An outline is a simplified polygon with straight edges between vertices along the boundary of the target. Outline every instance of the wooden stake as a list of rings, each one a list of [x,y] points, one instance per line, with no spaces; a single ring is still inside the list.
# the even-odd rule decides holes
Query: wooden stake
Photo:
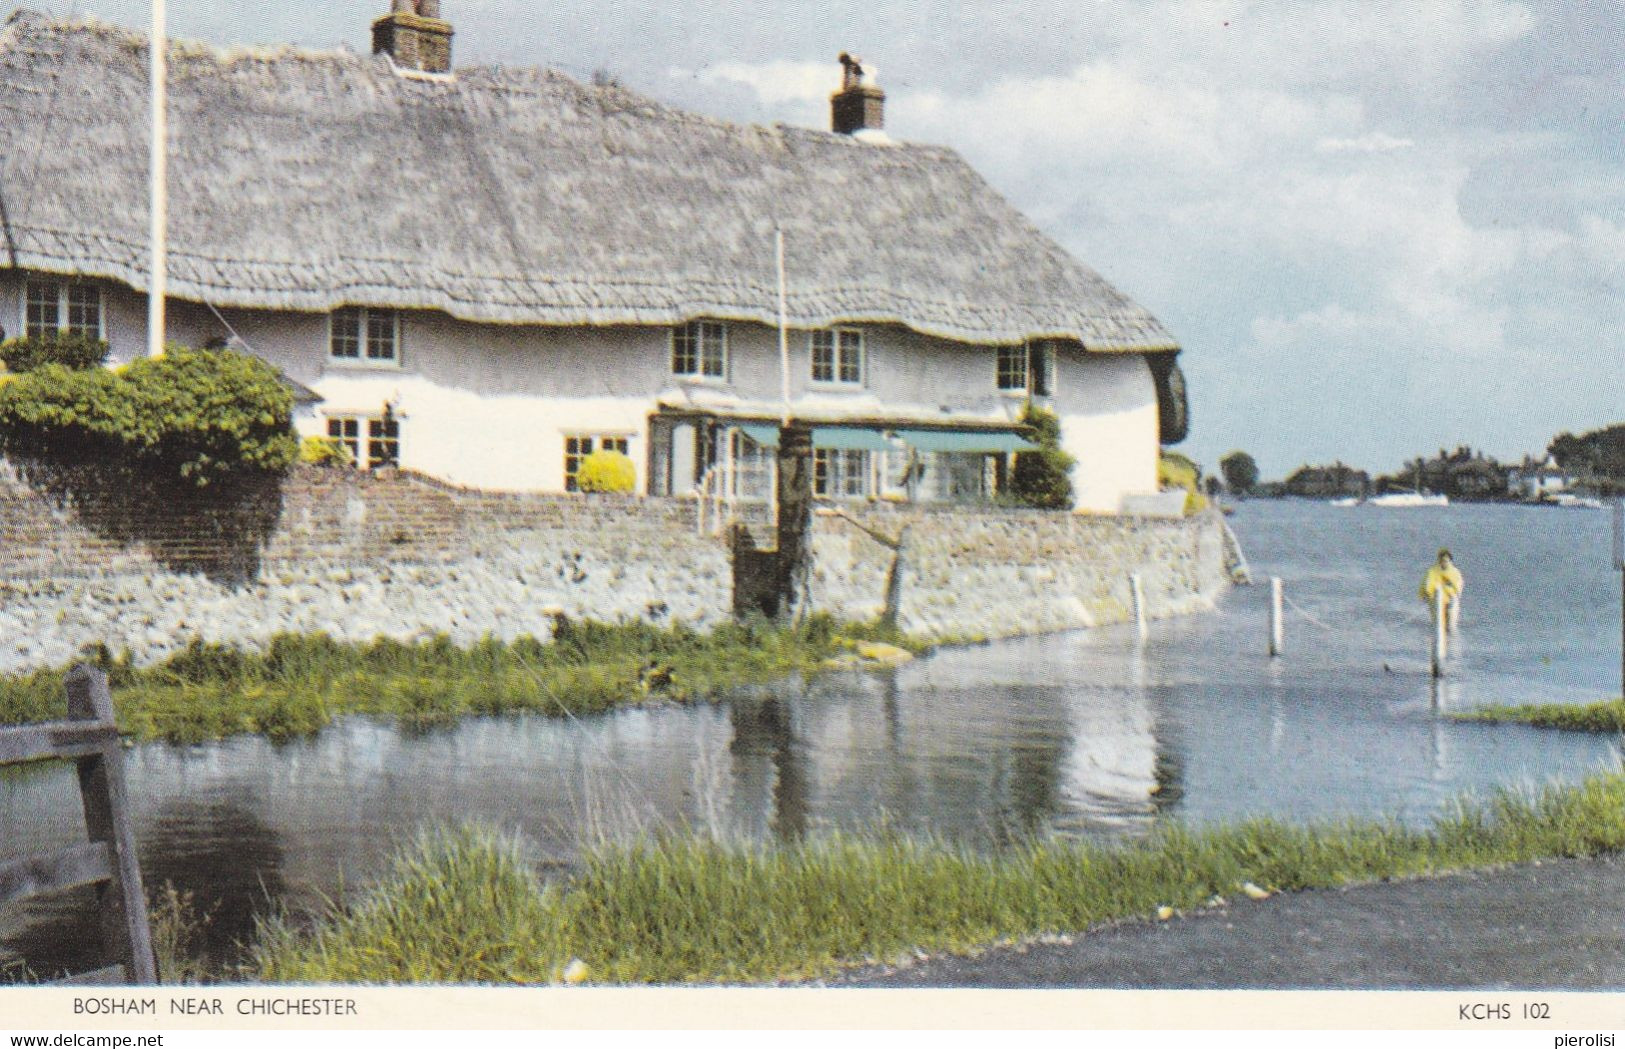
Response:
[[[1139,573],[1133,573],[1130,578],[1131,596],[1134,620],[1138,639],[1142,642],[1148,638],[1148,627],[1144,594],[1142,580]]]
[[[1444,665],[1448,655],[1448,621],[1446,588],[1441,584],[1436,590],[1434,596],[1434,625],[1431,667],[1433,677],[1444,677]]]
[[[1282,655],[1284,648],[1283,583],[1280,578],[1272,576],[1270,580],[1271,590],[1269,655],[1272,659]]]

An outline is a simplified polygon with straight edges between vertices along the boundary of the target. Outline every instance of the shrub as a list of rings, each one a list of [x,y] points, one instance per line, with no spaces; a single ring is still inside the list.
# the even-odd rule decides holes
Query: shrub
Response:
[[[1186,514],[1196,513],[1208,506],[1208,499],[1200,493],[1201,469],[1194,461],[1178,453],[1163,451],[1159,457],[1158,468],[1159,486],[1163,488],[1183,488],[1187,493],[1184,508]]]
[[[81,371],[99,367],[105,362],[109,352],[108,344],[80,333],[63,331],[34,336],[16,338],[0,343],[0,360],[10,372],[29,373],[48,365],[59,365],[72,370]]]
[[[152,476],[181,481],[198,488],[235,476],[272,474],[287,469],[297,456],[298,444],[290,426],[292,400],[273,368],[256,358],[227,351],[200,351],[174,347],[164,357],[139,360],[119,370],[74,371],[60,364],[48,364],[0,388],[0,453],[69,466],[91,460],[118,461]]]
[[[587,455],[582,461],[576,478],[579,491],[591,493],[629,493],[634,490],[636,481],[635,466],[629,457],[619,451],[597,451]]]
[[[1011,477],[1011,492],[1020,504],[1046,509],[1070,509],[1072,504],[1072,489],[1069,472],[1076,460],[1060,448],[1060,426],[1058,418],[1050,412],[1029,403],[1020,421],[1033,430],[1033,439],[1039,446],[1036,451],[1017,453]]]
[[[354,466],[354,460],[346,448],[338,439],[321,436],[309,436],[300,443],[299,462],[311,465],[337,467]]]

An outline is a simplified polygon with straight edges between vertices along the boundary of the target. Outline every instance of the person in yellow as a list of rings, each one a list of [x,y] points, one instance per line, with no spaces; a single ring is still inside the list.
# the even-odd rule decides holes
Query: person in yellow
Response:
[[[1441,548],[1438,552],[1436,563],[1428,568],[1420,587],[1419,597],[1431,607],[1438,592],[1443,591],[1449,628],[1453,631],[1458,627],[1460,598],[1464,585],[1464,579],[1460,570],[1454,565],[1449,549]]]

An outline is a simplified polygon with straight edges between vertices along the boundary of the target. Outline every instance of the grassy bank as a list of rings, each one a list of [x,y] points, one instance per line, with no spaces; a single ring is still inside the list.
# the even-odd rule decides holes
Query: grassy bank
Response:
[[[194,742],[253,732],[284,739],[316,732],[340,715],[357,713],[392,716],[409,725],[447,723],[468,715],[523,711],[580,715],[631,703],[699,700],[732,686],[768,682],[793,673],[812,673],[864,640],[900,641],[878,627],[836,623],[825,617],[814,617],[793,627],[732,623],[704,633],[684,627],[659,628],[645,623],[606,624],[561,619],[550,643],[524,637],[510,642],[488,639],[463,649],[443,637],[411,644],[384,639],[360,645],[335,642],[323,634],[274,637],[263,653],[197,641],[159,665],[137,668],[102,651],[95,659],[109,671],[121,730],[134,738]],[[45,720],[65,715],[60,669],[0,680],[0,723]]]
[[[1592,855],[1625,847],[1625,774],[1531,794],[1503,793],[1483,803],[1466,803],[1424,832],[1385,823],[1347,823],[1305,829],[1267,821],[1202,832],[1168,825],[1140,844],[1114,848],[1059,842],[1035,843],[989,855],[890,837],[828,837],[786,846],[756,846],[684,837],[594,852],[576,877],[560,887],[540,884],[522,844],[471,828],[432,833],[402,855],[370,895],[304,929],[280,922],[263,929],[246,976],[276,982],[548,982],[560,980],[578,958],[591,982],[705,983],[767,981],[817,976],[865,959],[892,960],[915,949],[954,950],[1156,912],[1159,907],[1195,908],[1248,882],[1278,890],[1320,887],[1558,856]]]
[[[1453,715],[1452,720],[1467,722],[1524,724],[1539,727],[1575,731],[1610,733],[1625,733],[1625,699],[1614,699],[1590,704],[1576,705],[1554,704],[1509,706],[1492,706]]]

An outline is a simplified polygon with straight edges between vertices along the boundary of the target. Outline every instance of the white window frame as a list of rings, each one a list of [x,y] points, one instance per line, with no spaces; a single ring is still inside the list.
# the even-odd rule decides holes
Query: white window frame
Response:
[[[563,490],[568,493],[578,493],[577,478],[581,463],[587,456],[603,450],[619,451],[630,458],[633,440],[637,434],[623,431],[595,432],[579,431],[570,431],[563,434]],[[579,446],[572,452],[571,441],[587,441],[586,447]],[[607,441],[618,443],[621,447],[605,447]]]
[[[847,327],[837,327],[809,333],[808,345],[809,359],[809,382],[816,387],[854,389],[864,387],[868,380],[868,357],[865,335],[862,329]],[[845,340],[849,337],[855,340],[856,358],[856,378],[846,378],[845,355]],[[829,378],[819,378],[819,343],[821,339],[829,339]]]
[[[326,360],[329,364],[344,368],[398,370],[402,367],[403,352],[402,345],[403,324],[400,309],[357,306],[346,306],[328,312]],[[347,311],[354,311],[357,318],[357,357],[339,355],[334,352],[335,326],[338,316]],[[390,320],[391,357],[369,357],[371,322],[374,316],[386,314]]]
[[[33,298],[29,292],[36,286],[50,286],[55,288],[55,325],[47,330],[58,333],[64,333],[76,330],[70,321],[72,291],[77,290],[88,290],[95,293],[96,324],[93,330],[85,330],[86,334],[98,341],[106,342],[106,298],[103,288],[96,283],[52,276],[25,277],[22,285],[18,327],[15,336],[24,337],[30,335],[29,308]]]
[[[870,499],[875,492],[874,474],[875,454],[867,450],[818,448],[813,451],[813,486],[815,499],[849,501]],[[820,472],[823,476],[820,492]]]
[[[1057,347],[1053,340],[1032,340],[1018,345],[1001,345],[997,347],[994,360],[995,386],[999,393],[1010,396],[1046,399],[1055,396]],[[1018,356],[1022,380],[1019,386],[1006,384],[1007,358]]]
[[[336,441],[348,452],[353,468],[368,470],[401,465],[401,430],[400,417],[396,415],[339,412],[324,416],[326,439]],[[394,445],[395,454],[393,460],[385,459],[373,462],[373,446],[375,442]],[[331,432],[334,424],[355,423],[356,431],[355,437]],[[394,426],[394,435],[382,430],[386,423]],[[374,427],[378,427],[380,432],[375,432]]]
[[[686,381],[716,383],[725,383],[729,381],[730,369],[730,351],[728,326],[722,321],[701,319],[674,326],[671,330],[669,340],[669,365],[672,376]],[[714,374],[706,371],[705,336],[707,328],[714,328],[720,343],[720,371]],[[695,340],[693,352],[694,360],[694,370],[678,370],[678,341],[681,334],[690,332]]]

